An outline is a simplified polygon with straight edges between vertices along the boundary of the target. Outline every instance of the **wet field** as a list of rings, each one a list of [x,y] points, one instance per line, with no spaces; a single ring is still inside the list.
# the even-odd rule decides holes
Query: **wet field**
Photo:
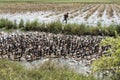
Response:
[[[24,21],[24,22],[37,20],[41,23],[48,23],[56,21],[58,21],[62,22],[63,20],[63,16],[67,11],[69,14],[68,24],[69,23],[85,24],[88,25],[93,26],[97,26],[97,24],[101,23],[103,27],[104,26],[108,26],[112,24],[120,25],[120,5],[118,4],[112,3],[114,4],[89,4],[71,3],[66,4],[64,3],[59,4],[55,3],[37,4],[30,3],[32,4],[27,3],[19,4],[9,4],[5,3],[7,4],[1,4],[0,7],[0,18],[6,18],[10,20],[15,21],[18,23],[19,23],[22,18]]]
[[[40,66],[47,61],[51,61],[62,66],[66,65],[73,69],[77,72],[79,73],[88,74],[92,71],[90,66],[94,60],[95,60],[101,57],[107,51],[110,46],[100,46],[100,42],[107,37],[105,36],[93,36],[89,35],[85,36],[67,35],[63,34],[57,34],[41,32],[21,32],[21,31],[9,33],[1,31],[0,36],[0,58],[4,59],[5,58],[6,58],[13,61],[17,61],[24,65],[25,67],[30,68],[34,68],[38,66]],[[62,22],[63,20],[63,16],[67,11],[69,14],[68,24],[69,23],[84,24],[92,26],[97,26],[99,22],[100,23],[104,26],[108,26],[112,24],[120,25],[120,5],[118,4],[83,4],[75,3],[63,4],[65,3],[57,4],[53,4],[49,3],[43,4],[24,3],[18,4],[19,3],[13,4],[9,4],[5,3],[7,4],[0,4],[0,19],[4,18],[12,21],[16,21],[18,24],[21,20],[21,19],[25,22],[29,21],[33,21],[36,20],[41,23],[48,23],[56,21],[58,21]]]

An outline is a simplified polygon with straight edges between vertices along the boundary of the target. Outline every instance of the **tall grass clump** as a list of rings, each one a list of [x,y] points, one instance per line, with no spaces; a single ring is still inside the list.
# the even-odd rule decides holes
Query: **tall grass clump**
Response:
[[[12,21],[6,19],[5,26],[6,29],[10,29],[14,28],[14,25]]]
[[[120,33],[120,25],[116,25],[116,30],[119,35]]]
[[[17,25],[16,21],[11,21],[7,19],[0,19],[0,28],[11,29],[17,29],[18,25]]]
[[[86,34],[87,30],[87,26],[83,24],[79,25],[80,24],[67,24],[63,26],[65,27],[64,28],[63,33],[66,34],[78,35],[82,35]]]
[[[48,32],[48,28],[47,30],[46,25],[45,23],[40,23],[36,20],[31,22],[29,21],[28,20],[25,24],[24,28],[22,28],[23,30],[28,31],[40,31],[43,32],[41,31]]]
[[[106,31],[107,29],[109,33],[106,35],[111,36],[115,36],[116,26],[117,25],[112,24],[108,27],[106,27]]]
[[[24,30],[31,31],[29,30],[34,30],[32,31],[37,30],[36,28],[38,27],[38,21],[36,20],[31,22],[28,20],[25,25]]]
[[[62,31],[62,23],[60,21],[56,21],[54,22],[48,23],[46,26],[48,32],[55,33],[56,34],[57,33],[61,33]]]
[[[27,76],[26,78],[27,73],[26,75],[26,69],[21,65],[16,62],[9,61],[5,59],[3,60],[0,59],[0,80],[24,80],[28,78]]]
[[[98,27],[90,27],[89,30],[91,30],[90,33],[92,35],[101,35],[102,33],[102,27],[100,26],[96,26]]]
[[[4,28],[6,25],[6,19],[0,19],[0,28]]]
[[[74,25],[70,24],[66,24],[65,26],[64,24],[64,28],[63,33],[66,34],[72,34],[72,29]]]
[[[21,19],[18,25],[20,29],[21,28],[24,28],[25,26],[23,19]]]

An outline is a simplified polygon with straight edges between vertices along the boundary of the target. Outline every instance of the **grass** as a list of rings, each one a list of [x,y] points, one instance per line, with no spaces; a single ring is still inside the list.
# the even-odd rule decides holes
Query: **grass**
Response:
[[[90,76],[86,76],[76,73],[72,70],[65,66],[61,67],[50,61],[46,62],[40,67],[31,69],[27,69],[23,66],[20,63],[7,60],[4,60],[0,59],[0,80],[97,80],[94,77]]]
[[[97,23],[99,24],[95,27],[91,26],[88,26],[84,24],[68,24],[62,25],[64,24],[59,21],[57,21],[49,23],[40,23],[36,20],[31,22],[29,21],[28,21],[25,23],[22,19],[17,25],[15,20],[14,22],[7,20],[9,19],[0,19],[0,29],[5,30],[12,30],[16,29],[14,30],[18,29],[26,31],[37,31],[44,32],[48,32],[56,34],[60,33],[64,34],[77,35],[81,36],[82,35],[94,35],[98,36],[96,35],[109,36],[115,36],[115,30],[119,35],[120,33],[120,25],[116,25],[112,24],[109,26],[101,26],[101,23]]]
[[[0,22],[0,28],[4,28],[5,27],[7,29],[16,29],[17,27],[16,21],[13,22],[7,19],[1,19]]]
[[[56,3],[63,2],[117,2],[117,0],[0,0],[0,2],[40,2],[49,3],[58,2]],[[118,0],[118,1],[119,1],[120,0]]]

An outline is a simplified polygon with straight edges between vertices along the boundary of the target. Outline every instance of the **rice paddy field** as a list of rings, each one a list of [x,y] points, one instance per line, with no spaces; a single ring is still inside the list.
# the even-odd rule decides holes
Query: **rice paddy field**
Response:
[[[19,23],[21,19],[25,21],[25,22],[29,20],[30,21],[38,20],[41,23],[48,23],[56,21],[58,21],[62,22],[63,20],[63,15],[68,12],[69,14],[68,23],[87,24],[85,25],[95,26],[99,23],[100,23],[104,26],[108,26],[112,24],[116,24],[119,25],[120,23],[120,5],[115,3],[94,3],[96,4],[90,3],[58,3],[52,3],[46,2],[48,3],[1,3],[0,6],[0,19],[2,18],[6,18],[10,20],[15,21],[18,23]]]
[[[93,75],[95,78],[87,76],[92,73],[92,68],[91,66],[92,62],[103,56],[101,55],[110,47],[108,46],[103,47],[103,52],[99,44],[104,39],[109,36],[114,36],[120,33],[120,0],[0,0],[0,62],[3,64],[0,64],[0,72],[3,72],[3,74],[0,74],[0,80],[19,80],[17,77],[13,77],[13,76],[17,76],[21,77],[24,76],[22,80],[103,80],[105,79],[97,79],[95,75],[97,74]],[[2,61],[6,61],[6,60],[3,59],[10,59],[13,63],[13,65],[15,60],[16,61],[20,63],[16,65],[23,64],[21,65],[25,68],[20,68],[22,72],[17,75],[15,69],[15,75],[14,74],[13,68],[17,69],[18,65],[17,67],[10,68],[11,74],[7,77],[4,76],[8,76],[7,72],[9,72],[9,68],[6,68],[6,66]],[[54,66],[59,63],[62,67],[65,65],[70,68],[74,70],[74,72],[70,71],[66,72],[64,68],[62,72],[61,67],[58,70],[58,68]],[[66,25],[63,21],[64,15],[64,14],[69,13],[68,22]],[[3,31],[7,26],[7,30],[10,29],[15,28],[13,29],[16,29],[11,32],[7,32]],[[52,65],[50,63],[43,66],[42,65],[46,62],[50,62],[49,61],[57,63]],[[66,55],[61,54],[59,49],[63,49],[66,54]],[[8,61],[9,62],[4,62],[8,65],[7,66],[15,66],[9,64],[12,63]],[[39,52],[39,48],[42,51],[41,54],[37,53],[37,49]],[[24,29],[28,30],[28,32],[22,32],[23,28]],[[58,74],[56,71],[57,70],[61,71]],[[79,74],[82,74],[86,76],[79,76]],[[26,72],[23,71],[27,68]],[[50,52],[50,54],[46,52],[46,51]],[[57,76],[55,77],[55,73],[56,73]],[[41,72],[37,71],[38,70],[42,71]],[[92,35],[90,34],[94,34],[94,36]],[[67,54],[71,52],[71,54]],[[4,65],[5,67],[4,69],[3,67]],[[42,68],[38,67],[42,66]],[[50,73],[54,73],[54,74],[50,74]],[[5,78],[3,79],[1,78],[3,77]],[[113,79],[109,79],[107,80],[111,80]],[[101,54],[97,54],[100,53],[101,51]],[[36,70],[34,73],[35,68]],[[75,75],[72,77],[70,76]],[[31,51],[31,53],[28,52]],[[38,54],[38,56],[35,55]],[[32,31],[33,28],[33,33]],[[37,31],[39,32],[34,32]],[[70,34],[73,33],[75,34]],[[80,55],[81,52],[81,57]],[[41,69],[44,68],[43,70]],[[22,74],[24,73],[25,75]]]

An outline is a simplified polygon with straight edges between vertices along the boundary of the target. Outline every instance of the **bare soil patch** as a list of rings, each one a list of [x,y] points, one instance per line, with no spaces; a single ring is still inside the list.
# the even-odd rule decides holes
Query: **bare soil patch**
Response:
[[[74,9],[83,7],[85,5],[87,4],[83,4],[71,3],[67,4],[63,3],[60,4],[54,3],[55,4],[51,3],[52,4],[48,3],[45,4],[41,3],[37,4],[31,3],[32,4],[28,3],[13,3],[9,4],[7,3],[3,3],[1,4],[0,5],[0,13],[14,13],[18,12],[18,13],[22,12],[26,12],[30,11],[30,12],[45,11],[55,11],[53,12],[59,11],[74,10]]]

